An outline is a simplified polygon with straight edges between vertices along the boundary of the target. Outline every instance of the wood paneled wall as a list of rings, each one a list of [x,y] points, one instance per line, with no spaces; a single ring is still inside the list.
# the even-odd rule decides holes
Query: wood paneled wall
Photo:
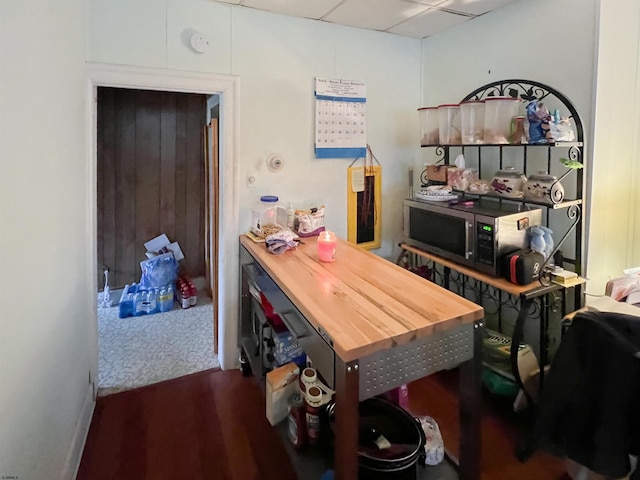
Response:
[[[205,175],[203,131],[206,119],[206,95],[122,89],[100,87],[98,91],[97,145],[98,269],[98,286],[101,290],[104,283],[102,265],[110,266],[109,284],[112,288],[139,281],[141,272],[139,262],[146,259],[144,242],[165,232],[171,241],[178,241],[186,257],[181,262],[181,272],[193,277],[205,275]]]

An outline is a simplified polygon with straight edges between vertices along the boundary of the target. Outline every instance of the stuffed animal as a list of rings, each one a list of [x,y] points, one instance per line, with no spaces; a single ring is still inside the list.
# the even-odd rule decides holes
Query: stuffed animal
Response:
[[[531,250],[542,254],[546,261],[553,251],[554,245],[552,234],[552,230],[544,226],[531,226],[528,230],[530,237],[530,248]]]
[[[528,232],[530,236],[530,249],[543,255],[545,251],[546,247],[544,236],[545,232],[538,226],[529,227]]]
[[[545,107],[543,103],[533,99],[526,107],[527,117],[529,124],[529,144],[554,142],[550,129],[550,123],[552,117],[548,109]]]
[[[553,231],[549,228],[545,226],[538,227],[544,231],[545,250],[544,254],[546,261],[550,257],[554,249]]]

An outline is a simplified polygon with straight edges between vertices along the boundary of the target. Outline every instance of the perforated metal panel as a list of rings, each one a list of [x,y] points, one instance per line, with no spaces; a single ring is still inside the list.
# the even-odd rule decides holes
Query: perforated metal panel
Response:
[[[441,370],[453,368],[463,362],[473,358],[473,346],[474,324],[468,324],[443,332],[436,333],[422,339],[414,341],[408,344],[377,352],[360,360],[358,367],[359,371],[359,399],[363,400],[385,392],[395,387],[421,378]]]

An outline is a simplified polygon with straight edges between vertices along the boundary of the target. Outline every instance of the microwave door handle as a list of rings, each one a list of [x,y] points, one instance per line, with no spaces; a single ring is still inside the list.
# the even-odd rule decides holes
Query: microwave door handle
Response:
[[[470,221],[465,221],[465,258],[468,260],[472,258],[473,254],[472,246],[470,245],[471,241],[471,237],[473,225]]]

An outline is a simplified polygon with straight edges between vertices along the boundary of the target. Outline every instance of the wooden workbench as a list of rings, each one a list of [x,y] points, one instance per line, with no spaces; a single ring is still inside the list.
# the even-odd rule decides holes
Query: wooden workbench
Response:
[[[334,387],[336,391],[336,479],[346,480],[357,479],[358,423],[358,401],[434,372],[460,364],[462,368],[460,414],[462,432],[460,450],[460,478],[466,480],[479,479],[480,437],[479,433],[480,357],[483,311],[481,307],[359,247],[342,240],[338,244],[334,262],[324,263],[317,260],[316,238],[306,239],[295,249],[278,256],[269,253],[263,243],[257,243],[241,235],[241,265],[254,269],[263,282],[272,281],[291,305],[287,310],[295,310],[313,329],[311,336],[320,336],[332,352]],[[247,299],[243,298],[240,325],[247,321]],[[252,280],[243,274],[243,284]],[[243,297],[247,296],[248,289],[242,286]],[[284,304],[277,297],[274,304]]]

